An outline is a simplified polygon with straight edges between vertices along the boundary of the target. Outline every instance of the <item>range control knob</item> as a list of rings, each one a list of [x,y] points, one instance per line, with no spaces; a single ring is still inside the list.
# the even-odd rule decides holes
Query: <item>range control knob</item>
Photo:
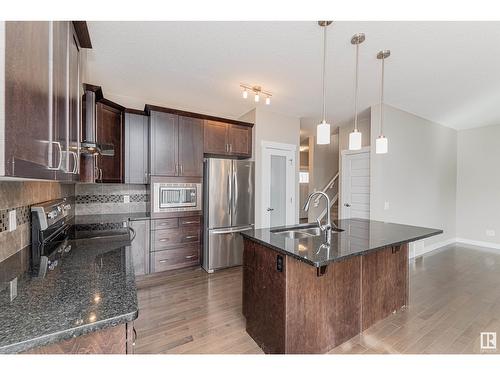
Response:
[[[49,219],[53,219],[58,216],[58,214],[57,210],[54,210],[50,212],[47,215],[47,216]]]

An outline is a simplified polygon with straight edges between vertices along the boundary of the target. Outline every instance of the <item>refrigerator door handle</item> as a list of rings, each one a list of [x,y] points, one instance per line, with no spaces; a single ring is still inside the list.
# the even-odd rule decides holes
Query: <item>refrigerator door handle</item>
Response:
[[[253,225],[248,225],[248,226],[232,228],[218,229],[209,231],[210,234],[227,234],[240,232],[253,229]]]

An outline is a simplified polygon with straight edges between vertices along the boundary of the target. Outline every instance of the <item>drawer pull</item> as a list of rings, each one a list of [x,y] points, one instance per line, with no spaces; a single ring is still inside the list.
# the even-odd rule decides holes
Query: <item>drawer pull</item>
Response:
[[[163,238],[158,240],[160,241],[158,242],[166,242],[170,240],[169,238]]]
[[[181,223],[185,224],[197,224],[200,222],[198,221],[186,221]]]
[[[198,238],[198,236],[194,235],[190,235],[192,236],[186,236],[183,238],[188,239]]]
[[[184,257],[187,259],[191,259],[196,257],[196,255],[191,255]]]
[[[167,263],[168,261],[168,259],[163,259],[158,261],[160,262],[158,263]]]

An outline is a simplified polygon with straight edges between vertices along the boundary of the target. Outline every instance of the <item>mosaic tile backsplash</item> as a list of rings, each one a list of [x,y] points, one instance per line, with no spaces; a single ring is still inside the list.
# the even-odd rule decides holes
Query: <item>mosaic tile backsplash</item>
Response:
[[[146,212],[148,208],[149,197],[147,185],[125,184],[76,184],[75,191],[76,215],[113,214],[136,212]],[[127,194],[129,198],[129,203],[124,203],[124,198]]]
[[[24,182],[0,181],[0,262],[29,245],[31,240],[30,207],[35,204],[58,198],[74,196],[75,186],[71,184],[62,184],[55,182],[38,182],[28,181]],[[16,219],[17,229],[8,233],[8,212],[15,209],[16,211]]]

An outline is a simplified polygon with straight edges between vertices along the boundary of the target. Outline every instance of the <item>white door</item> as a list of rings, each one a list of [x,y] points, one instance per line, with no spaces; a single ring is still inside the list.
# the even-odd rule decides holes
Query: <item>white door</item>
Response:
[[[369,219],[370,215],[370,150],[367,148],[355,152],[351,151],[346,151],[342,152],[342,176],[341,180],[342,184],[341,205],[341,218],[345,219],[350,218],[360,218]]]
[[[263,227],[272,227],[295,224],[295,188],[296,182],[295,159],[296,147],[293,145],[262,142],[262,158],[263,170],[261,192],[262,199],[261,218]]]

